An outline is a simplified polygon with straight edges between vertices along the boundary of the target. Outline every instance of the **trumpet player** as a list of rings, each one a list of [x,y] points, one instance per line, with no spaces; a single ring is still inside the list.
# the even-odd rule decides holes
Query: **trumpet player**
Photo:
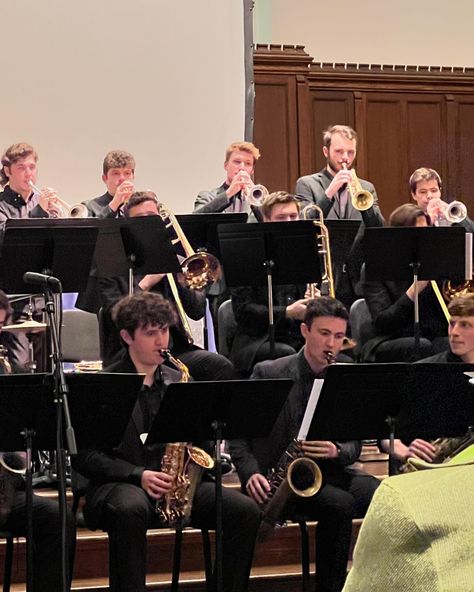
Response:
[[[47,218],[56,211],[55,201],[58,197],[54,189],[46,188],[38,192],[31,186],[36,183],[38,155],[34,148],[26,143],[18,143],[10,146],[4,153],[1,159],[0,182],[3,187],[3,191],[0,195],[0,229],[3,229],[7,219],[39,218]]]
[[[60,530],[59,507],[57,501],[43,496],[33,495],[32,511],[33,515],[33,536],[34,560],[33,581],[34,589],[55,592],[63,592],[61,565],[61,535]],[[0,452],[0,457],[3,462],[0,466],[0,529],[11,532],[15,537],[25,536],[27,532],[26,495],[24,488],[23,478],[19,471],[24,467],[23,453],[12,453],[4,456]],[[69,554],[68,579],[69,585],[71,580],[75,541],[75,530],[74,519],[68,510],[67,519],[67,541]],[[12,312],[7,296],[0,289],[0,335],[3,327],[10,317]]]
[[[200,191],[196,198],[194,205],[194,213],[244,212],[251,213],[251,206],[249,194],[254,185],[252,178],[254,171],[255,165],[260,156],[260,152],[256,146],[250,142],[233,142],[226,150],[224,168],[226,175],[225,181],[217,188],[206,191]]]
[[[473,232],[474,224],[467,216],[466,210],[447,217],[447,204],[442,198],[442,179],[436,170],[429,168],[423,167],[415,170],[410,177],[409,182],[411,197],[422,210],[425,214],[429,215],[433,225],[442,226],[448,226],[453,225],[465,227],[469,232]],[[459,204],[458,208],[461,209],[466,206]]]
[[[351,127],[344,125],[331,125],[323,133],[323,154],[326,160],[326,166],[319,172],[298,178],[295,193],[302,202],[302,207],[311,204],[316,204],[321,208],[325,219],[352,220],[361,220],[361,225],[348,254],[333,257],[333,270],[336,295],[348,308],[355,299],[361,296],[360,287],[360,276],[363,259],[363,255],[360,243],[365,227],[383,226],[384,221],[379,207],[377,194],[373,184],[362,179],[358,179],[360,187],[354,193],[355,176],[354,165],[357,153],[357,134]],[[371,206],[366,209],[360,209],[356,199],[352,200],[352,193],[364,196],[363,201],[372,202]]]
[[[163,526],[155,510],[156,502],[171,490],[172,477],[160,469],[165,444],[146,445],[145,437],[159,408],[166,383],[181,381],[181,372],[163,365],[162,350],[169,347],[169,330],[176,322],[176,315],[170,303],[159,294],[144,292],[125,297],[114,308],[113,316],[126,347],[120,360],[105,369],[110,372],[142,373],[145,377],[133,412],[119,447],[111,451],[94,450],[81,452],[74,464],[77,470],[90,479],[84,511],[84,516],[89,527],[106,529],[109,537],[109,572],[111,592],[145,592],[147,529]],[[229,592],[246,592],[255,539],[260,517],[260,511],[257,504],[237,491],[223,487],[223,557],[224,591]],[[191,522],[194,527],[215,527],[215,484],[204,476],[194,496]]]
[[[123,215],[122,208],[134,191],[135,160],[132,154],[128,152],[120,150],[114,150],[107,153],[103,161],[102,174],[102,180],[105,184],[107,189],[106,193],[101,196],[83,203],[87,206],[90,217],[107,218],[114,218]]]
[[[290,378],[295,381],[287,400],[268,438],[249,441],[237,440],[230,441],[230,451],[243,488],[250,497],[260,504],[266,503],[270,489],[266,474],[278,461],[298,432],[315,378],[324,378],[328,365],[335,359],[346,362],[348,358],[340,355],[348,324],[348,312],[342,303],[330,297],[321,297],[308,303],[301,330],[305,345],[298,353],[275,360],[268,360],[255,365],[251,379]],[[313,497],[291,497],[287,502],[283,511],[283,519],[298,515],[317,521],[316,574],[316,588],[318,592],[337,592],[342,589],[346,574],[352,527],[352,518],[363,516],[378,485],[378,480],[363,472],[348,468],[359,457],[361,446],[359,441],[336,442],[328,441],[310,441],[302,443],[301,448],[305,456],[316,461],[322,471],[323,485]]]

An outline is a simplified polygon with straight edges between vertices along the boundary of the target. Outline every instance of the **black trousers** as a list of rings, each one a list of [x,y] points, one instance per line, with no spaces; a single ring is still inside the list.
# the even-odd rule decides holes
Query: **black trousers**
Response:
[[[107,497],[103,505],[101,527],[109,533],[109,572],[111,592],[145,592],[147,542],[146,537],[147,529],[159,527],[153,502],[142,488],[129,483],[117,483]],[[223,488],[223,567],[225,592],[245,592],[247,588],[256,534],[260,520],[260,510],[256,503],[238,491]],[[193,498],[192,525],[198,528],[215,528],[215,488],[214,483],[202,482]]]
[[[38,591],[58,592],[62,591],[61,554],[61,541],[59,507],[57,501],[33,495],[33,535],[34,589]],[[15,536],[25,536],[27,531],[26,500],[26,495],[24,491],[17,491],[14,500],[11,512],[6,522],[1,526],[5,530],[11,531]],[[75,544],[75,523],[72,515],[68,510],[67,529],[68,553],[68,581],[71,582]]]
[[[347,570],[347,563],[350,548],[353,518],[364,516],[374,493],[380,482],[370,475],[357,471],[347,470],[336,478],[332,476],[326,476],[323,486],[315,496],[310,498],[292,498],[287,505],[285,513],[287,517],[292,519],[299,518],[318,521],[316,532],[316,592],[340,592],[344,586]]]

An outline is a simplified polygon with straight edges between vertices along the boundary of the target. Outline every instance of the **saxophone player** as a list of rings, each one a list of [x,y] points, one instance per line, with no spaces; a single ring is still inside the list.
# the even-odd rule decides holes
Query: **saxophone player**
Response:
[[[75,469],[91,480],[86,495],[84,514],[88,527],[105,529],[109,537],[110,591],[145,592],[147,529],[162,526],[155,510],[156,502],[171,490],[172,478],[160,468],[165,445],[146,446],[143,442],[159,407],[166,383],[181,381],[181,372],[164,365],[163,353],[168,347],[169,329],[177,320],[173,307],[160,293],[144,292],[123,298],[115,306],[113,315],[126,349],[121,359],[105,370],[111,372],[143,373],[145,377],[137,402],[119,447],[112,451],[89,450],[81,452],[74,463]],[[260,511],[256,503],[239,492],[223,488],[224,590],[228,592],[246,592],[255,539],[260,519]],[[214,527],[215,484],[204,479],[200,484],[194,497],[191,524],[196,527]]]
[[[305,344],[298,353],[275,360],[263,361],[255,366],[251,379],[276,378],[292,378],[295,383],[269,437],[251,441],[235,440],[230,442],[230,450],[233,462],[237,468],[243,489],[253,499],[261,504],[267,501],[270,485],[265,475],[270,467],[274,467],[298,431],[315,378],[322,378],[334,356],[344,361],[340,354],[347,328],[348,312],[342,303],[329,297],[321,297],[309,302],[301,328]],[[301,447],[306,456],[316,461],[323,473],[323,486],[315,496],[306,498],[290,498],[284,509],[283,518],[298,514],[317,521],[316,585],[318,592],[341,591],[345,579],[352,527],[352,518],[363,516],[378,485],[378,480],[367,474],[347,467],[359,457],[361,446],[359,441],[340,442],[324,441],[304,442]]]
[[[416,363],[457,363],[474,364],[474,294],[453,298],[447,307],[451,317],[448,329],[449,349],[421,360]],[[394,445],[394,457],[401,462],[406,462],[408,458],[415,457],[429,463],[438,461],[438,449],[436,445],[420,438],[415,438],[411,443],[405,443],[396,438]],[[380,444],[381,449],[388,453],[389,447],[387,440],[382,440]]]
[[[33,495],[33,537],[34,559],[33,581],[34,589],[55,592],[63,592],[61,565],[61,542],[59,508],[57,501],[43,496]],[[13,469],[20,469],[21,454],[11,452],[6,458],[0,453],[3,463],[0,467],[0,528],[11,532],[16,536],[25,536],[27,531],[26,496],[21,475],[8,470],[5,465]],[[67,519],[67,537],[69,556],[69,566],[68,581],[70,585],[75,542],[75,530],[74,519],[68,510]],[[11,316],[11,309],[7,296],[0,289],[0,332]],[[4,373],[0,367],[0,374]]]

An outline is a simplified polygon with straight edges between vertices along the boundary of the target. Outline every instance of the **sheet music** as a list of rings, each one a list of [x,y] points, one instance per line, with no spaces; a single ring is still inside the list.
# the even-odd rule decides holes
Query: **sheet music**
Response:
[[[306,408],[303,420],[300,427],[297,438],[300,441],[305,441],[310,427],[315,410],[317,404],[320,396],[321,390],[325,379],[315,379],[313,385],[309,399]]]

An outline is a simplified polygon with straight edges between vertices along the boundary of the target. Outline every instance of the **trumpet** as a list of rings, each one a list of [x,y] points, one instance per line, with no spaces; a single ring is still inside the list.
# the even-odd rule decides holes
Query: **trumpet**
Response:
[[[374,198],[371,192],[363,189],[354,169],[347,169],[346,163],[342,163],[344,170],[349,170],[351,177],[351,181],[347,185],[348,191],[351,198],[352,207],[359,211],[365,211],[372,207],[374,202]]]
[[[50,218],[85,218],[89,217],[87,207],[83,204],[79,204],[72,206],[57,196],[49,199],[54,206],[54,210],[48,212]],[[32,189],[39,194],[41,194],[41,189],[39,188],[30,180],[29,184]]]
[[[321,287],[321,295],[328,295],[333,298],[335,297],[335,286],[332,267],[332,263],[328,229],[324,223],[324,216],[321,208],[315,204],[310,204],[304,208],[302,213],[304,220],[311,219],[314,225],[319,228],[316,248],[321,261],[322,268]],[[315,284],[309,284],[308,288],[311,298],[315,298],[317,292],[317,288]],[[314,211],[318,214],[318,219],[310,218],[309,212]]]
[[[449,204],[440,199],[433,199],[428,202],[427,213],[433,221],[433,225],[438,226],[440,221],[444,219],[451,224],[460,223],[467,217],[467,208],[465,204],[460,201],[454,201]],[[434,213],[435,209],[437,209],[438,213]]]
[[[269,194],[268,190],[265,186],[261,184],[257,184],[250,188],[245,191],[245,197],[249,200],[252,205],[259,207],[261,206],[264,200]]]

